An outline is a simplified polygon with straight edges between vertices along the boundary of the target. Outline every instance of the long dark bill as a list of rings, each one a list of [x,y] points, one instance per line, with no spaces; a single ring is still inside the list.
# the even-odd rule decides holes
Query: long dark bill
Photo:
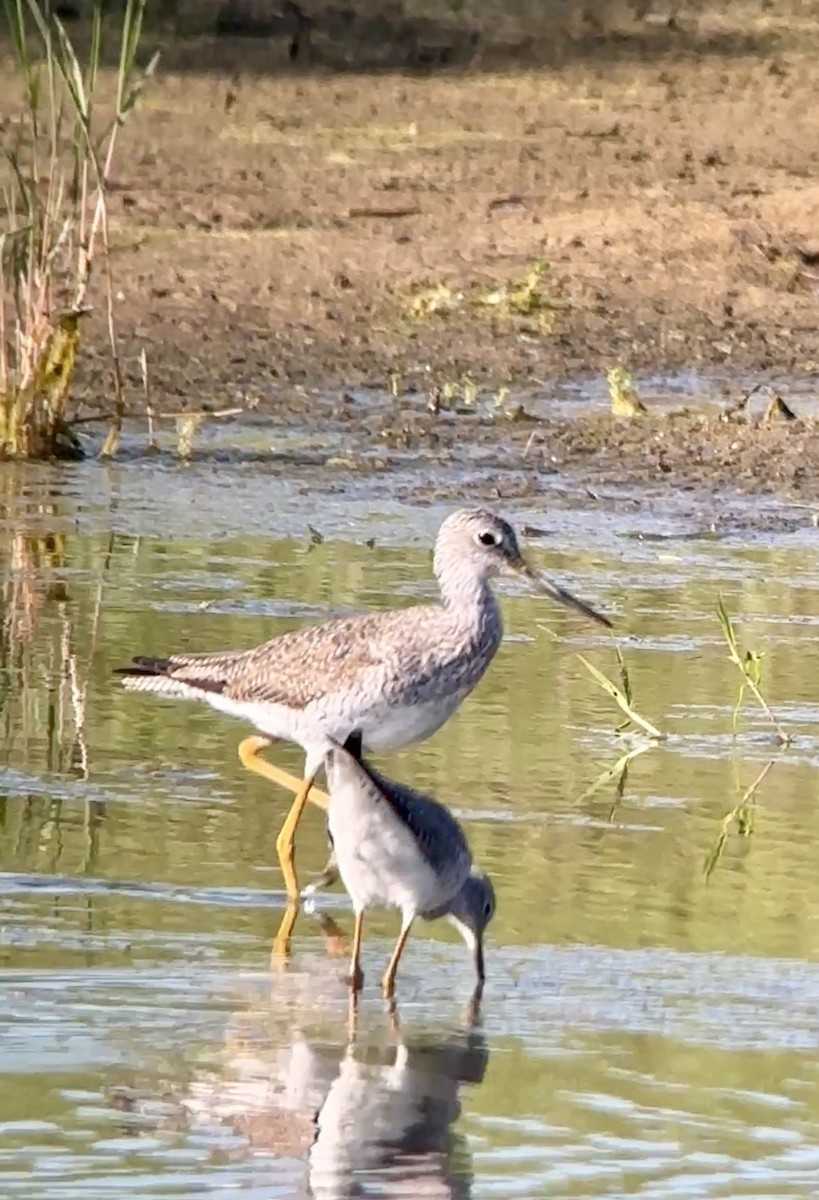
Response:
[[[485,969],[483,945],[482,938],[476,935],[473,951],[473,962],[478,986],[482,987],[485,981]]]
[[[611,620],[571,593],[534,569],[522,558],[518,573],[533,584],[538,591],[566,607],[574,610],[598,624],[610,629],[612,625]]]

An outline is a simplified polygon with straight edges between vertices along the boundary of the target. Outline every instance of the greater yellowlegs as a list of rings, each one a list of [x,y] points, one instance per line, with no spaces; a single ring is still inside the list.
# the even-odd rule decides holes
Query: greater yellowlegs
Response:
[[[501,572],[526,578],[542,593],[607,627],[609,620],[531,567],[522,554],[514,530],[506,521],[483,508],[457,510],[443,522],[435,543],[434,568],[441,594],[440,602],[337,619],[284,634],[251,650],[136,658],[119,672],[127,689],[202,701],[224,713],[250,721],[265,736],[245,738],[238,750],[244,766],[275,782],[289,786],[289,778],[258,755],[274,739],[294,741],[306,751],[304,778],[276,841],[289,902],[276,942],[277,949],[285,950],[296,915],[299,891],[294,866],[294,835],[305,804],[327,750],[357,731],[367,751],[394,751],[423,740],[438,730],[479,682],[501,643],[502,616],[489,582]],[[314,794],[313,800],[326,808],[326,796]]]
[[[355,922],[349,984],[357,992],[363,984],[360,959],[364,912],[372,906],[398,907],[402,915],[401,929],[381,985],[385,995],[392,996],[397,968],[413,922],[419,916],[429,921],[445,915],[456,925],[473,956],[477,984],[484,984],[483,934],[495,911],[494,889],[488,877],[474,870],[469,846],[460,824],[445,806],[383,776],[338,745],[327,753],[325,764],[329,790],[328,826],[337,868],[353,903]]]

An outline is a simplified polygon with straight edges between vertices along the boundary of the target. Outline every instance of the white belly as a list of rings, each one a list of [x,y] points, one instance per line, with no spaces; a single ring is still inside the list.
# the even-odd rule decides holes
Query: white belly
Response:
[[[425,740],[437,731],[459,707],[463,696],[457,695],[432,702],[399,708],[383,709],[373,713],[362,722],[360,727],[366,749],[376,753],[396,751]]]
[[[362,732],[365,750],[376,753],[393,752],[423,741],[437,731],[457,709],[468,692],[464,691],[444,698],[409,706],[392,707],[380,703],[360,711],[335,697],[310,706],[303,712],[296,712],[280,705],[229,700],[217,695],[207,697],[213,707],[229,715],[247,720],[268,737],[295,742],[305,750],[307,760],[305,769],[310,772],[318,768],[329,746],[328,739],[342,744],[355,729]]]
[[[373,906],[397,907],[406,914],[427,911],[441,903],[440,884],[433,870],[420,853],[410,832],[398,822],[391,808],[383,803],[358,811],[356,797],[351,798],[344,789],[339,792],[334,789],[328,816],[328,822],[340,874],[357,912]]]

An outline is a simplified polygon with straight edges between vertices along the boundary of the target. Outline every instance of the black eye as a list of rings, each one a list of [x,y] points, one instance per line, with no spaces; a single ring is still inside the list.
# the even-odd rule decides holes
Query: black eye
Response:
[[[492,914],[493,908],[492,903],[487,900],[484,905],[483,910],[484,916],[488,918]]]
[[[499,540],[496,534],[491,531],[484,531],[478,534],[478,543],[488,547],[493,547],[498,545]]]

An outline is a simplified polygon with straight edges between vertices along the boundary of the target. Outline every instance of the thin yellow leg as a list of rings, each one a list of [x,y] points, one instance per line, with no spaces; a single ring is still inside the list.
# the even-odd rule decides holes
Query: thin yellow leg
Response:
[[[324,791],[313,787],[314,779],[300,780],[260,757],[260,752],[272,743],[272,739],[256,735],[243,739],[238,748],[240,760],[245,767],[266,779],[294,793],[295,799],[277,837],[276,848],[283,874],[288,898],[288,903],[273,945],[273,958],[288,954],[291,934],[299,911],[299,891],[294,860],[294,844],[295,832],[308,799],[318,807],[326,811],[329,805],[329,797]]]
[[[251,736],[244,739],[238,747],[239,758],[244,766],[272,782],[297,795],[304,786],[304,781],[273,765],[260,757],[260,752],[268,746],[272,744],[272,740],[261,736]],[[314,787],[309,792],[309,802],[326,811],[329,805],[329,796],[321,789]]]
[[[284,878],[288,898],[291,902],[299,900],[299,890],[294,861],[295,834],[315,778],[312,776],[301,784],[276,840],[276,848]]]
[[[288,898],[286,908],[274,939],[271,951],[271,967],[275,967],[288,959],[290,948],[290,938],[299,913],[299,902]]]
[[[363,985],[363,975],[360,965],[360,957],[363,927],[363,912],[357,912],[355,918],[354,932],[350,966],[349,983],[354,993],[360,991]]]
[[[274,954],[288,954],[290,937],[298,913],[300,896],[294,861],[295,841],[295,834],[315,778],[312,776],[302,783],[276,840],[276,847],[288,897],[288,905],[274,943]]]
[[[394,990],[394,984],[397,968],[412,926],[413,921],[409,920],[401,930],[388,966],[382,980],[382,992],[386,998],[392,997]]]

